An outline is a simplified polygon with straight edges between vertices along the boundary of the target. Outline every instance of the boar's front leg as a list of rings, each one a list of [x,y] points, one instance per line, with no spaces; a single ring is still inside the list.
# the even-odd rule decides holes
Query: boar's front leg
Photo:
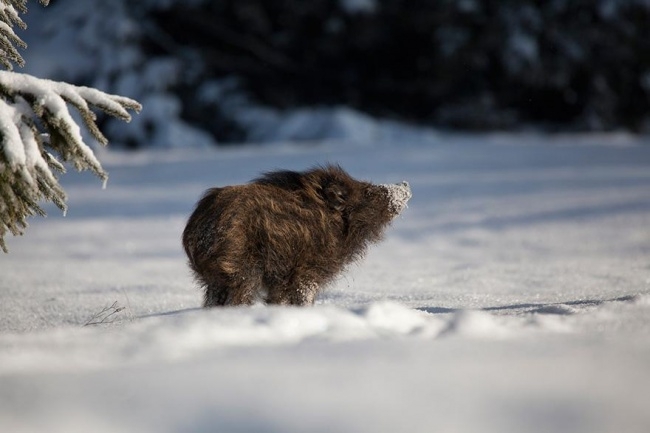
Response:
[[[289,284],[281,287],[275,287],[269,291],[267,302],[270,304],[289,305],[300,306],[312,306],[319,289],[318,283],[302,281],[293,284]]]

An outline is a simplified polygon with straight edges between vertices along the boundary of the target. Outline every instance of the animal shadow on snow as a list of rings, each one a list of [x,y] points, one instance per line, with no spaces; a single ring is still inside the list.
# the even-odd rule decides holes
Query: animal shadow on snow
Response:
[[[570,315],[580,311],[589,309],[611,303],[620,302],[631,302],[637,299],[637,295],[627,295],[609,299],[593,299],[579,300],[551,303],[519,303],[515,304],[480,308],[479,310],[499,314],[511,315],[524,314],[543,314]],[[432,307],[418,307],[417,310],[433,314],[441,314],[452,313],[463,310],[460,308]]]
[[[497,306],[491,306],[480,308],[477,310],[498,314],[508,315],[531,314],[570,315],[582,311],[612,303],[625,302],[632,302],[636,300],[639,295],[627,295],[608,299],[589,299],[550,303],[521,303]],[[136,318],[140,319],[155,317],[173,316],[204,310],[206,309],[202,307],[191,307],[188,308],[142,315]],[[447,314],[466,310],[463,308],[432,307],[416,307],[415,310],[422,311],[431,314]]]

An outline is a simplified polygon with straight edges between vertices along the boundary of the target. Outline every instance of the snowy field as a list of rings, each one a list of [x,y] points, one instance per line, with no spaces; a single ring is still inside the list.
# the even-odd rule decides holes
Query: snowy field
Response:
[[[11,253],[0,258],[0,432],[500,432],[650,432],[650,144],[626,135],[538,136],[533,134],[469,136],[439,134],[427,142],[381,140],[379,145],[327,142],[192,151],[104,152],[98,156],[111,176],[106,191],[92,175],[71,173],[61,178],[70,198],[67,217],[50,208],[48,218],[34,218],[24,237],[6,239]],[[319,298],[313,308],[252,307],[200,310],[201,294],[190,277],[179,240],[185,221],[203,190],[210,186],[245,182],[265,171],[277,168],[300,169],[326,162],[338,162],[355,177],[382,183],[409,180],[414,194],[409,207],[361,263],[354,266]]]

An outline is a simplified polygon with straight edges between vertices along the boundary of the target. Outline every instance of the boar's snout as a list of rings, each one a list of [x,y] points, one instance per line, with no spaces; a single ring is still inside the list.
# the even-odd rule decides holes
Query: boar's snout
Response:
[[[386,190],[389,200],[389,205],[391,213],[395,216],[401,213],[403,209],[407,207],[408,200],[413,196],[408,182],[403,181],[400,183],[379,185]]]
[[[407,181],[402,181],[401,183],[395,184],[399,187],[400,187],[405,190],[408,197],[407,196],[407,200],[411,198],[412,196],[410,185]]]

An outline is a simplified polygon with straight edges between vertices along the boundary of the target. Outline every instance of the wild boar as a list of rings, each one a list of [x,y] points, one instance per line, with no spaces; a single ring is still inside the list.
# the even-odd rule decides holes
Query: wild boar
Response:
[[[183,234],[183,245],[196,279],[205,289],[204,306],[249,305],[258,302],[287,305],[311,305],[318,293],[351,263],[362,257],[368,245],[381,239],[385,228],[405,207],[412,194],[408,182],[389,185],[379,185],[354,179],[338,165],[325,165],[302,172],[290,171],[275,171],[266,173],[248,184],[213,188],[207,190],[189,219]]]

